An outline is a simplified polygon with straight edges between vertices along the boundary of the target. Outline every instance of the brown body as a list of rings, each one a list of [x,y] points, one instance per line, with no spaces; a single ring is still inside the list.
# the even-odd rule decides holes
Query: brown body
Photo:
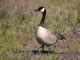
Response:
[[[63,40],[63,39],[62,35],[55,30],[53,29],[47,29],[43,27],[39,26],[38,30],[37,31],[36,37],[38,42],[42,45],[48,46],[55,45],[53,44],[57,43],[58,40]]]

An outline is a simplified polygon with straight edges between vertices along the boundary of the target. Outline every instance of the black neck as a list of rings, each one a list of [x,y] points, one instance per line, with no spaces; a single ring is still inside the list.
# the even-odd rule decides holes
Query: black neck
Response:
[[[42,14],[42,18],[40,24],[38,25],[44,27],[44,23],[46,15],[46,9]]]

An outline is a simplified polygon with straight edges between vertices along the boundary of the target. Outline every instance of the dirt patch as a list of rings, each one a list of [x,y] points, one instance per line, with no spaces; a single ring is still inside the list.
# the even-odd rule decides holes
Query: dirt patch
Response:
[[[67,28],[65,32],[64,32],[66,36],[67,36],[73,39],[79,40],[80,38],[80,28],[74,29],[76,30],[72,30],[69,28]]]
[[[38,48],[36,49],[40,48],[40,46],[36,40],[28,40],[28,42],[25,42],[27,43],[22,45],[27,49],[33,49]]]

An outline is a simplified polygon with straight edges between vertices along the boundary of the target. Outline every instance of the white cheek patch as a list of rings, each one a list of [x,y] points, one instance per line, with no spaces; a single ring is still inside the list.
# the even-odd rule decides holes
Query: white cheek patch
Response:
[[[39,11],[43,12],[45,11],[45,8],[44,8]]]

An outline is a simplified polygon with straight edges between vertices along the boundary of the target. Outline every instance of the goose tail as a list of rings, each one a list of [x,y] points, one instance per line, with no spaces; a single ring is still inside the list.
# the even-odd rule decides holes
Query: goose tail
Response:
[[[65,37],[61,35],[60,40],[65,40],[63,39],[67,40],[66,39]]]

